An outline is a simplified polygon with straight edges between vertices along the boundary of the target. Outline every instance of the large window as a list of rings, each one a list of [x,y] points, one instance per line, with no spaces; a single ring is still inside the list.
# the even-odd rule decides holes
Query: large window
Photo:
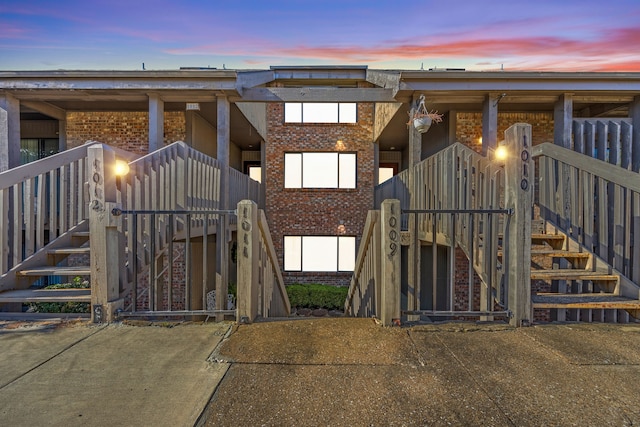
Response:
[[[357,123],[357,103],[285,103],[285,123]]]
[[[356,188],[356,153],[337,153],[333,152],[313,153],[304,152],[306,153],[285,153],[285,188],[329,188],[352,189]]]
[[[355,252],[356,239],[352,236],[284,236],[284,270],[289,271],[316,272],[326,272],[353,271],[355,262],[356,250]]]

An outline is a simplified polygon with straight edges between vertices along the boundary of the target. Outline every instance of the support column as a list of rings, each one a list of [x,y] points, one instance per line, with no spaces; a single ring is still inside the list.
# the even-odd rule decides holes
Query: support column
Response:
[[[7,93],[0,95],[0,172],[2,172],[20,165],[20,102],[12,94]]]
[[[508,151],[508,157],[505,163],[505,208],[513,209],[513,213],[505,225],[504,240],[505,254],[504,258],[505,262],[504,268],[506,279],[508,309],[512,311],[511,326],[528,326],[532,320],[531,289],[531,222],[535,173],[531,153],[531,125],[519,123],[511,126],[505,133],[505,144]]]
[[[149,143],[148,152],[153,152],[164,146],[164,102],[157,93],[153,93],[148,94],[149,100]]]
[[[400,237],[400,220],[401,214],[400,205],[400,201],[396,199],[382,201],[380,222],[382,223],[380,229],[382,238],[381,259],[381,272],[380,277],[382,281],[381,292],[381,307],[380,320],[386,326],[399,325],[401,309],[400,305],[401,293],[401,265],[400,254],[401,250]]]
[[[494,93],[490,93],[485,98],[483,105],[482,128],[482,154],[486,155],[489,149],[497,147],[498,113],[498,105],[501,95]]]
[[[630,105],[629,113],[632,120],[633,131],[632,138],[632,152],[631,167],[634,172],[640,172],[640,96],[636,96]]]
[[[220,209],[232,209],[229,205],[229,165],[230,161],[229,157],[230,153],[230,104],[226,95],[219,95],[217,98],[217,159],[221,167],[220,186]],[[227,308],[226,303],[228,290],[229,246],[230,241],[229,222],[229,217],[226,215],[221,217],[216,234],[217,256],[216,293],[216,308],[222,310]],[[218,320],[223,320],[221,316]]]
[[[408,273],[407,310],[420,310],[421,256],[421,243],[419,239],[418,232],[414,218],[410,216],[409,221],[409,231],[411,240],[408,252]],[[409,177],[410,209],[419,209],[415,198],[417,180],[415,174],[415,167],[422,159],[422,136],[411,123],[409,127],[409,157],[408,161]],[[417,320],[418,316],[409,315],[406,320],[411,321]],[[414,106],[411,111],[412,118],[417,108],[414,101]]]
[[[89,218],[91,241],[91,287],[92,321],[96,323],[111,322],[115,320],[115,311],[122,308],[123,302],[119,295],[121,266],[123,262],[120,258],[124,251],[124,241],[121,234],[118,230],[118,222],[123,217],[111,215],[112,209],[116,207],[116,178],[113,172],[115,168],[115,152],[106,145],[96,144],[88,148],[88,159],[90,171],[89,188],[90,205]]]
[[[554,143],[568,149],[571,149],[571,138],[573,119],[573,94],[562,94],[554,106]]]
[[[258,208],[254,201],[247,200],[243,200],[237,204],[238,218],[238,255],[237,266],[238,270],[237,301],[237,322],[242,323],[249,323],[254,321],[258,314],[259,310],[259,247]]]

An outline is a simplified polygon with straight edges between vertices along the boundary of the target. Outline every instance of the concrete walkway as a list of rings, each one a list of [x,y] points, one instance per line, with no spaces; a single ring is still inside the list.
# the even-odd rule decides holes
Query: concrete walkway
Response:
[[[39,324],[12,329],[8,327],[0,329],[0,426],[193,426],[228,368],[225,364],[209,364],[207,358],[229,329],[230,323],[204,325],[183,325],[172,327],[149,326],[141,327],[120,325],[100,326],[62,326]]]
[[[5,426],[298,426],[302,425],[369,426],[479,425],[488,426],[623,426],[640,424],[640,325],[550,325],[516,329],[497,325],[450,324],[404,328],[383,328],[370,319],[324,318],[238,325],[230,324],[182,324],[174,327],[113,325],[107,326],[65,326],[29,325],[11,329],[0,324],[0,425]]]

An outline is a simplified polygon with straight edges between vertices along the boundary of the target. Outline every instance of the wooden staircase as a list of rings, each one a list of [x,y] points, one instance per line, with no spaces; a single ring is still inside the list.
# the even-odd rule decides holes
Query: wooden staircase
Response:
[[[35,320],[69,318],[89,318],[91,313],[35,313],[27,310],[28,303],[91,303],[91,289],[45,289],[37,285],[39,279],[48,276],[60,276],[59,282],[68,283],[77,277],[85,278],[90,281],[91,270],[89,265],[90,255],[88,220],[51,242],[40,251],[26,260],[14,271],[9,279],[13,279],[14,288],[0,292],[0,320]],[[74,265],[68,265],[72,259]]]
[[[554,227],[547,227],[540,232],[533,233],[531,253],[532,259],[531,275],[532,285],[532,307],[534,311],[534,320],[543,321],[570,321],[593,322],[624,323],[640,321],[640,300],[637,293],[633,299],[633,290],[623,292],[622,282],[627,281],[625,289],[635,286],[591,253],[586,251]]]

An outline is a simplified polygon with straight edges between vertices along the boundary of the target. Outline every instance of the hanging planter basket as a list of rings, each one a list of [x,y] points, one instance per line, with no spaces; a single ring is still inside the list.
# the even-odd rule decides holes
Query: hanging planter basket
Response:
[[[432,123],[432,118],[428,116],[423,116],[425,117],[418,117],[414,118],[413,123],[414,128],[420,133],[426,133],[430,127]]]
[[[414,127],[418,132],[422,134],[427,132],[433,122],[438,123],[442,122],[442,115],[435,112],[428,112],[425,105],[425,96],[421,94],[418,106],[411,112],[409,112],[410,120],[407,124],[409,126],[412,122]]]

